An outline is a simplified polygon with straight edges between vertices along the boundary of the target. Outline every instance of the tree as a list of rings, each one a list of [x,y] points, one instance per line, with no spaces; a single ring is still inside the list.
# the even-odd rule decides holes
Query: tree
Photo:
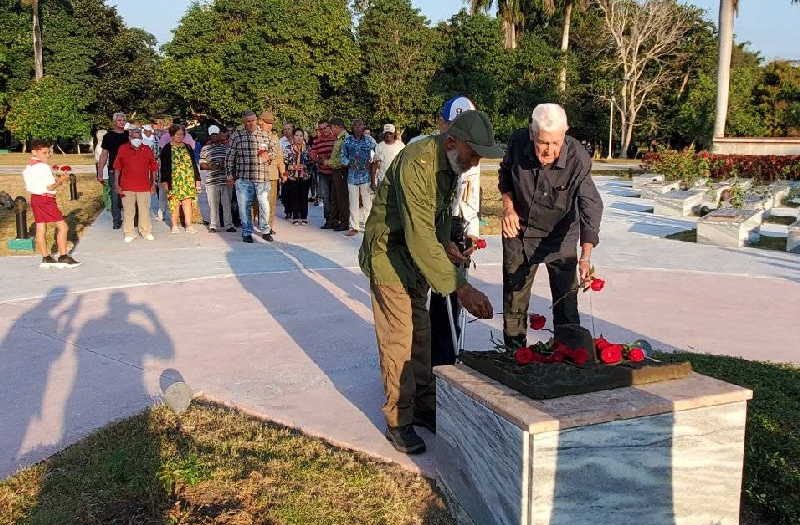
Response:
[[[609,66],[618,73],[617,84],[617,105],[621,123],[622,156],[626,157],[638,116],[656,88],[662,87],[680,75],[682,64],[688,57],[679,55],[681,43],[690,26],[692,19],[690,11],[673,0],[646,0],[639,2],[632,0],[596,0],[602,13],[606,29],[610,38],[610,46],[616,54],[616,60]]]
[[[31,138],[37,138],[54,140],[61,139],[71,139],[87,135],[91,129],[83,114],[83,107],[74,88],[56,78],[48,76],[32,84],[29,89],[14,99],[6,120],[6,125],[16,138],[22,141],[26,141]]]
[[[373,0],[361,19],[357,34],[364,65],[363,84],[372,111],[371,116],[379,122],[393,122],[400,127],[419,125],[426,116],[435,112],[437,100],[431,96],[430,87],[432,78],[438,67],[436,38],[439,34],[427,25],[427,19],[412,6],[410,0]]]
[[[497,0],[498,16],[502,22],[504,39],[504,44],[507,49],[516,49],[520,39],[522,28],[525,22],[525,14],[531,7],[531,0]],[[488,11],[495,2],[492,0],[469,0],[471,14]]]
[[[43,76],[43,53],[42,34],[39,13],[39,0],[21,0],[23,5],[31,7],[32,17],[32,33],[33,51],[35,70],[35,79],[40,80]]]
[[[755,88],[755,99],[759,112],[763,117],[768,136],[800,136],[800,67],[786,61],[774,61],[764,66],[761,81]]]
[[[728,111],[730,84],[731,55],[733,47],[733,39],[734,17],[738,7],[739,0],[720,0],[719,15],[719,45],[717,79],[717,91],[715,120],[713,132],[714,138],[720,138],[725,136],[726,122]],[[791,4],[800,4],[800,0],[791,0]]]
[[[283,119],[288,119],[306,125],[323,116],[329,116],[329,104],[341,109],[345,101],[356,99],[348,93],[358,87],[357,74],[361,71],[360,58],[351,25],[351,17],[347,0],[331,0],[323,2],[299,2],[292,0],[217,0],[208,4],[194,4],[182,18],[171,42],[164,46],[165,57],[160,75],[163,93],[174,98],[178,106],[192,113],[201,113],[220,120],[236,121],[243,109],[272,109]]]

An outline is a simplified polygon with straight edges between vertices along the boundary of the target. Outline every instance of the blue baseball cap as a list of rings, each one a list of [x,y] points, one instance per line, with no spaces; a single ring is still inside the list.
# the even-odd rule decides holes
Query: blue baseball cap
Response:
[[[440,112],[440,116],[447,122],[451,122],[457,118],[462,112],[476,110],[476,107],[472,101],[463,95],[458,95],[445,102]]]

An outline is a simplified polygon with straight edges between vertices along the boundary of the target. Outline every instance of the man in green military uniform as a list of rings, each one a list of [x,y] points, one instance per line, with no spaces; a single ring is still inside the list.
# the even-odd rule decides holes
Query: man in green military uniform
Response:
[[[460,174],[478,164],[481,157],[499,158],[503,153],[494,141],[492,125],[484,112],[466,111],[454,120],[447,133],[426,138],[408,146],[396,157],[379,188],[367,223],[359,257],[361,269],[370,279],[372,303],[386,400],[383,410],[388,426],[385,436],[397,450],[410,454],[424,452],[426,443],[414,432],[413,424],[423,426],[435,432],[435,391],[431,365],[430,323],[426,305],[429,289],[444,296],[455,291],[464,308],[478,318],[492,318],[492,306],[485,295],[468,284],[461,270],[456,265],[467,261],[472,250],[463,253],[450,241],[452,204]]]

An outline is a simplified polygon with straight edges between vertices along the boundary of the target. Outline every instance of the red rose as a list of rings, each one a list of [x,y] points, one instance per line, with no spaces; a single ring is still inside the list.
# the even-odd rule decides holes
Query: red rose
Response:
[[[595,347],[599,350],[601,350],[606,347],[612,344],[602,336],[594,340],[595,344]]]
[[[643,362],[646,357],[645,352],[641,348],[635,347],[628,350],[628,359],[633,362]]]
[[[618,363],[622,361],[623,355],[623,346],[616,344],[611,344],[601,349],[599,355],[601,361],[605,364],[614,364]]]
[[[72,170],[72,168],[71,167],[67,165],[68,166],[61,166],[61,171],[71,172]]]
[[[564,352],[555,352],[549,356],[549,362],[558,363],[564,362],[567,356]]]
[[[526,365],[532,363],[536,358],[535,354],[530,348],[526,347],[522,347],[517,350],[514,355],[514,360],[520,365]]]
[[[590,358],[589,352],[584,348],[576,348],[572,353],[570,357],[575,364],[582,366],[588,362]]]
[[[603,279],[597,278],[593,278],[590,284],[591,289],[594,291],[598,292],[602,290],[604,286],[605,282]]]
[[[479,249],[484,249],[487,247],[487,243],[485,239],[479,238],[481,239],[477,239],[475,243],[476,249],[481,250]]]
[[[530,318],[530,328],[534,330],[540,330],[545,327],[546,321],[546,317],[539,314],[531,314],[529,320]]]
[[[553,350],[554,353],[564,353],[565,355],[569,355],[571,351],[570,347],[564,343],[559,341],[560,342],[555,343]]]
[[[57,171],[61,168],[57,165],[53,165],[52,168],[55,171]]]

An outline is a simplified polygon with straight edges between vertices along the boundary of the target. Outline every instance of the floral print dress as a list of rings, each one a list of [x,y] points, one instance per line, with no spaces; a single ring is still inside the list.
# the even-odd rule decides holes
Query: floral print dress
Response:
[[[194,174],[193,162],[188,151],[185,147],[172,147],[172,185],[168,195],[171,213],[175,213],[180,205],[181,201],[188,199],[196,200],[197,196],[196,185]]]

